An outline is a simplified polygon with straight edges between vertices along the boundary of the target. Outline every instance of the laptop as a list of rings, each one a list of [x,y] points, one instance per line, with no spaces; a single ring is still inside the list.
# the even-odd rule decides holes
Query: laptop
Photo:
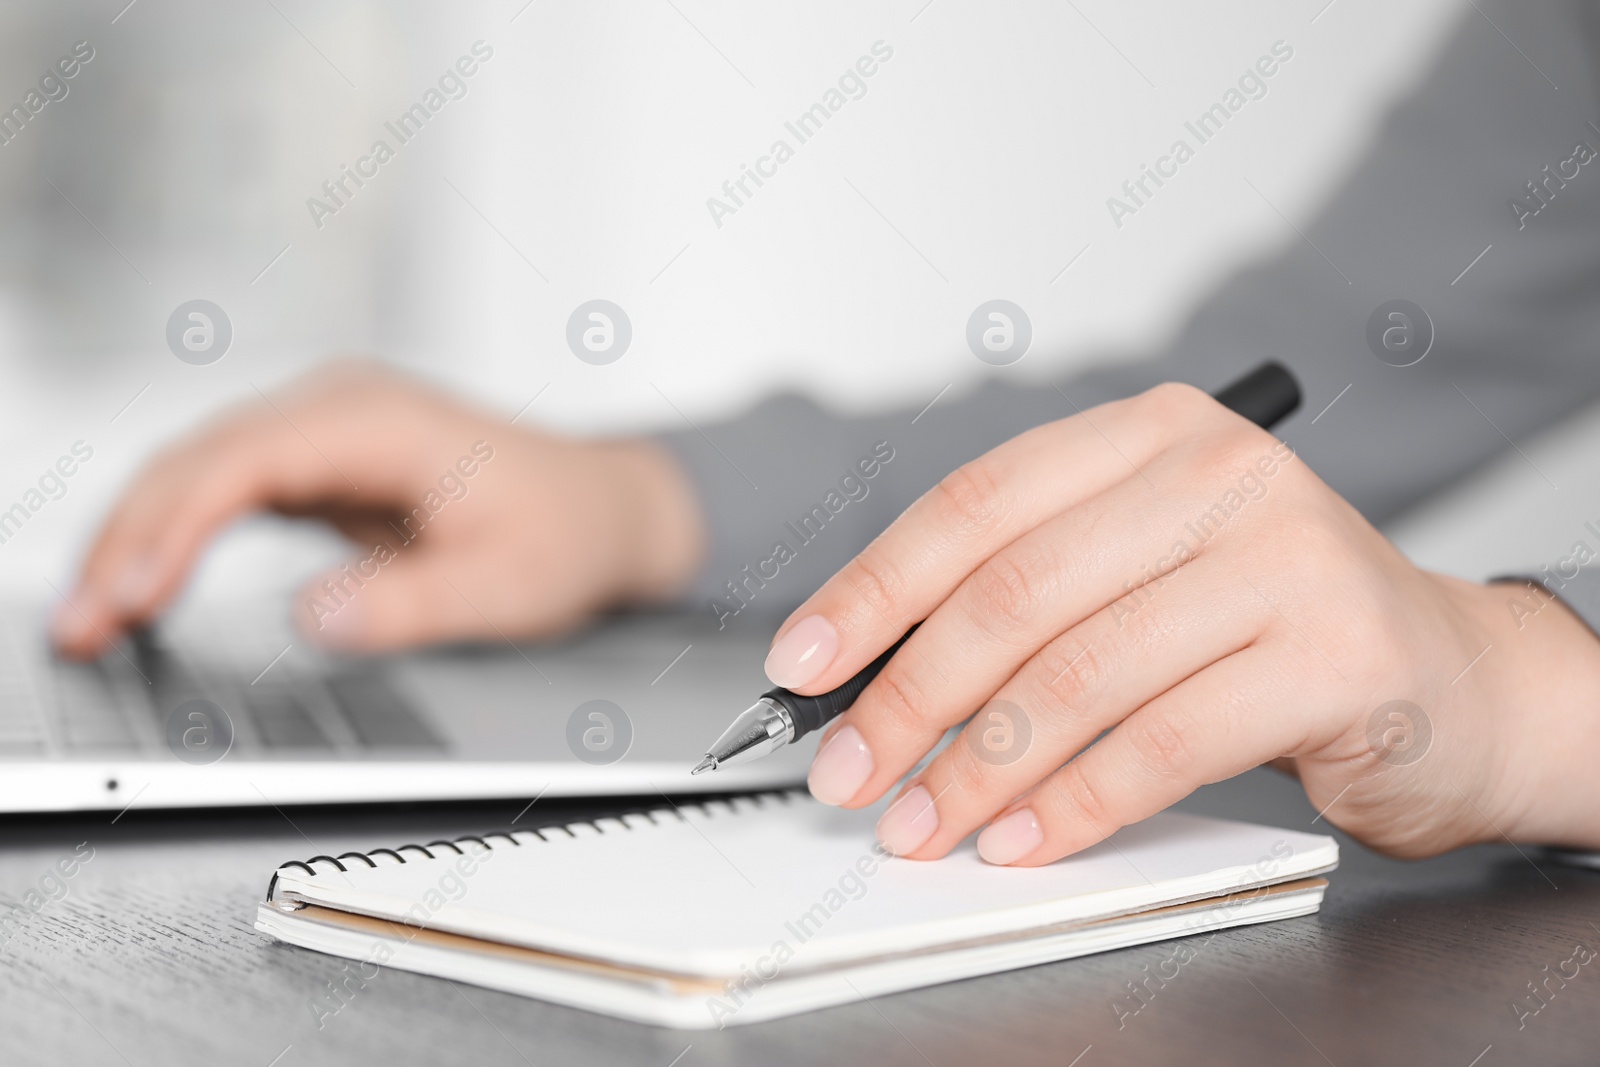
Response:
[[[36,610],[0,611],[0,812],[25,812],[475,799],[667,794],[787,786],[803,781],[815,743],[798,744],[765,760],[693,778],[688,772],[731,719],[770,686],[761,669],[772,627],[746,623],[720,631],[708,613],[617,618],[555,643],[449,648],[373,659],[329,656],[289,630],[239,624],[271,612],[202,610],[127,640],[93,664],[66,663],[51,655]]]

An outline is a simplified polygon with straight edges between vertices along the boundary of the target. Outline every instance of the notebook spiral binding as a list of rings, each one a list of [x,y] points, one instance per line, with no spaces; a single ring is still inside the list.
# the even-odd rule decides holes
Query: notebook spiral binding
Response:
[[[352,851],[333,856],[325,854],[281,863],[274,872],[267,888],[266,901],[273,904],[281,872],[290,868],[298,868],[313,876],[319,874],[316,864],[324,863],[343,873],[349,870],[344,861],[361,861],[373,869],[379,865],[373,856],[391,857],[394,863],[404,864],[410,862],[403,853],[412,849],[431,860],[438,858],[432,850],[436,848],[449,848],[458,856],[466,854],[460,846],[461,842],[473,842],[487,849],[495,849],[492,839],[502,839],[519,848],[524,844],[519,835],[529,836],[541,842],[547,842],[544,832],[559,831],[576,838],[572,826],[590,826],[597,834],[607,833],[601,823],[612,823],[632,832],[634,825],[628,821],[630,816],[641,816],[656,824],[656,815],[672,815],[684,821],[683,808],[693,809],[708,817],[713,817],[717,806],[737,815],[743,807],[763,808],[769,800],[788,804],[809,795],[803,787],[792,788],[679,804],[668,801],[668,806],[644,807],[629,809],[603,816],[525,830],[504,830],[429,842],[425,845],[410,843],[391,848],[375,848],[366,852]]]

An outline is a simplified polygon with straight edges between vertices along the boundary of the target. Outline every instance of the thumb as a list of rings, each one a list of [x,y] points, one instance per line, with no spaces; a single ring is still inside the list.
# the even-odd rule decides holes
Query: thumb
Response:
[[[510,620],[491,621],[499,606],[494,595],[477,588],[485,585],[463,560],[426,552],[402,553],[380,551],[307,582],[297,594],[293,612],[297,626],[309,639],[331,649],[354,652],[379,652],[444,642],[493,639],[515,628]]]

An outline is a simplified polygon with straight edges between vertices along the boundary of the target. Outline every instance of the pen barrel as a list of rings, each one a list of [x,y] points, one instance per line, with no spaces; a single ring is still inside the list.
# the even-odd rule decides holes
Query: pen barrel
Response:
[[[1268,361],[1215,393],[1214,397],[1219,403],[1267,430],[1298,408],[1301,402],[1301,390],[1295,377],[1286,367],[1276,361]]]
[[[794,740],[822,727],[848,709],[915,630],[914,625],[909,631],[866,667],[836,689],[816,696],[803,696],[782,688],[775,688],[762,695],[786,707],[792,717],[795,729]]]
[[[1298,408],[1301,402],[1301,391],[1295,376],[1280,363],[1270,360],[1213,394],[1216,400],[1231,410],[1268,430]],[[916,629],[916,625],[865,668],[836,689],[816,696],[801,696],[779,686],[763,694],[764,698],[781,705],[788,711],[794,726],[793,741],[820,728],[849,709]]]

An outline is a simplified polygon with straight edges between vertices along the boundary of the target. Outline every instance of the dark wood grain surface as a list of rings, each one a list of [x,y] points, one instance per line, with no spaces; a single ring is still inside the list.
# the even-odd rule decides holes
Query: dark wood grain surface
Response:
[[[884,1064],[1318,1064],[1475,1065],[1600,1062],[1600,961],[1572,963],[1577,948],[1600,950],[1600,874],[1549,864],[1528,850],[1484,846],[1419,864],[1383,860],[1341,837],[1343,860],[1320,915],[1189,939],[1192,955],[1166,983],[1149,982],[1141,1010],[1127,988],[1173,957],[1175,942],[1162,943],[916,991],[720,1033],[663,1031],[506,994],[385,970],[320,1025],[315,1004],[343,961],[271,942],[250,926],[269,873],[281,860],[504,827],[526,801],[495,805],[178,814],[150,813],[0,820],[0,901],[48,901],[0,936],[0,1062],[7,1064],[159,1065],[463,1064]],[[1184,805],[1191,809],[1303,829],[1323,828],[1293,783],[1262,771],[1210,788]],[[604,805],[540,800],[518,826],[590,817]],[[85,841],[94,856],[61,881],[57,864]]]

